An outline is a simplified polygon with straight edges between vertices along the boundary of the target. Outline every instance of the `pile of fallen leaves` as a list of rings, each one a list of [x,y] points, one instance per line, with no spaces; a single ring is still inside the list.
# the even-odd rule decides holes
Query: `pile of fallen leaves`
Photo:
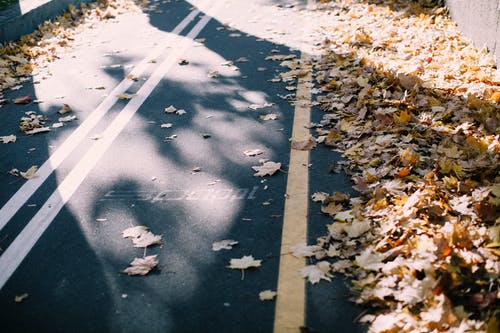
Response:
[[[343,193],[315,193],[313,200],[322,202],[322,211],[333,216],[333,223],[328,226],[329,233],[312,246],[297,245],[292,251],[296,256],[315,256],[318,264],[307,267],[302,273],[314,283],[322,279],[329,280],[335,271],[352,277],[356,302],[370,306],[369,314],[361,319],[369,325],[371,332],[498,332],[500,319],[500,171],[499,167],[500,145],[500,80],[497,76],[492,56],[484,50],[478,50],[461,35],[442,7],[424,8],[415,2],[401,1],[360,1],[338,0],[326,6],[337,17],[333,27],[326,30],[322,56],[314,62],[315,80],[321,87],[317,101],[325,113],[322,122],[310,126],[316,130],[317,141],[341,153],[346,159],[338,163],[336,171],[344,171],[351,175],[360,196],[352,198]]]
[[[37,30],[30,34],[24,36],[19,40],[0,44],[0,106],[5,103],[2,92],[7,88],[15,89],[32,76],[36,71],[43,71],[47,63],[59,58],[64,53],[66,48],[71,46],[76,34],[83,29],[100,20],[112,19],[118,14],[138,9],[132,0],[100,0],[89,4],[81,3],[80,8],[70,5],[67,11],[53,20],[48,20],[41,24]]]

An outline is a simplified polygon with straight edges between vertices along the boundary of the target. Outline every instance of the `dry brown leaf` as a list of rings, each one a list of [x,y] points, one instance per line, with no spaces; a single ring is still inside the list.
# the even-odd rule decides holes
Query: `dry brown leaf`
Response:
[[[315,139],[311,137],[310,138],[304,139],[292,139],[291,143],[291,147],[292,149],[301,150],[310,150],[316,147],[317,144]]]
[[[273,113],[268,113],[270,114],[260,115],[259,118],[264,121],[274,120],[278,119],[278,115]]]
[[[142,276],[148,274],[149,272],[157,267],[158,263],[157,255],[153,255],[140,258],[136,258],[131,262],[129,267],[123,270],[122,272],[128,274],[129,276],[136,275],[140,275]]]
[[[263,154],[263,151],[259,149],[247,149],[249,150],[245,150],[243,153],[247,156],[252,157],[250,156],[255,156]]]
[[[5,144],[9,143],[13,143],[16,142],[17,138],[15,135],[9,135],[7,136],[0,136],[0,141]]]
[[[37,177],[36,173],[38,169],[37,166],[34,165],[32,166],[24,172],[19,172],[19,175],[24,178],[27,179],[31,179]]]
[[[126,93],[122,93],[117,97],[121,100],[126,100],[131,99],[137,96],[137,94],[133,93],[134,94]]]
[[[13,103],[16,104],[28,104],[32,102],[32,94],[28,94],[28,95],[18,97],[14,99],[13,98]]]
[[[252,170],[253,168],[256,172],[257,171],[253,176],[257,176],[261,177],[269,175],[270,176],[276,173],[281,167],[281,163],[277,162],[267,161],[268,162],[264,162],[261,166],[252,166]]]
[[[300,272],[301,276],[307,279],[310,283],[315,284],[322,280],[331,281],[330,267],[330,263],[325,261],[321,261],[314,265],[309,265],[301,269]]]
[[[257,260],[253,258],[253,256],[249,255],[251,256],[243,256],[242,258],[238,259],[231,259],[228,268],[235,269],[246,270],[244,269],[260,267],[261,265],[262,260]]]
[[[57,111],[60,115],[64,114],[68,113],[72,111],[71,107],[67,104],[63,104],[63,107]]]
[[[252,104],[247,107],[252,110],[257,110],[272,106],[275,104],[273,103],[269,103],[265,102],[267,103],[257,104]]]
[[[335,202],[329,202],[328,204],[324,205],[321,206],[321,212],[332,216],[342,211],[343,209],[343,208],[342,204],[338,204]]]
[[[259,294],[259,299],[262,301],[269,301],[274,300],[274,299],[277,295],[278,294],[274,291],[268,290],[264,290],[266,291],[261,291]]]
[[[239,242],[234,240],[228,239],[227,240],[217,241],[219,242],[214,242],[212,245],[212,250],[215,251],[219,251],[223,249],[228,250],[232,249],[233,246],[238,244]]]
[[[133,247],[141,248],[145,248],[152,245],[160,245],[162,242],[162,235],[156,235],[149,231],[149,228],[145,226],[136,226],[129,228],[125,229],[122,233],[123,238],[130,238],[135,246]]]
[[[15,296],[14,301],[17,303],[21,303],[27,299],[29,298],[29,294],[27,293],[23,293],[25,294],[17,295]]]

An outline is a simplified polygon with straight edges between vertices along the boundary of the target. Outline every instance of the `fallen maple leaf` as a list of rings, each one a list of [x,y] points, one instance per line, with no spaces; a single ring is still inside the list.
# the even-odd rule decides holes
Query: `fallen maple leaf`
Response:
[[[323,202],[329,195],[328,193],[322,192],[316,192],[311,195],[311,197],[312,201],[317,202]]]
[[[137,94],[133,93],[134,94],[126,93],[122,93],[117,97],[121,100],[124,100],[131,99],[137,96]]]
[[[250,150],[245,150],[243,153],[247,156],[256,156],[264,153],[263,152],[263,151],[259,149],[248,149]]]
[[[321,212],[332,216],[340,212],[343,208],[342,204],[338,204],[335,202],[329,202],[328,204],[324,205],[321,206]]]
[[[28,94],[28,95],[18,97],[13,100],[13,103],[16,104],[29,104],[32,100],[32,94]]]
[[[12,143],[16,142],[17,138],[15,135],[11,135],[7,136],[0,136],[0,141],[5,144],[9,143],[13,142]]]
[[[331,281],[332,275],[329,273],[330,269],[330,264],[326,261],[321,261],[314,265],[310,265],[303,267],[300,271],[301,276],[308,279],[309,283],[315,284],[322,280]]]
[[[274,299],[277,295],[278,294],[274,291],[268,290],[264,290],[266,291],[261,291],[259,294],[259,299],[262,301],[269,301]]]
[[[37,177],[36,173],[37,171],[37,166],[34,165],[29,168],[29,169],[24,172],[19,172],[20,176],[21,176],[26,179],[31,179]]]
[[[308,245],[305,243],[300,243],[290,247],[290,251],[292,255],[298,258],[317,256],[322,256],[324,252],[324,250],[321,246],[315,245]]]
[[[207,77],[212,78],[216,78],[220,76],[220,75],[219,71],[215,70],[212,70],[207,73]]]
[[[67,116],[58,118],[58,121],[61,122],[68,122],[76,119],[77,117],[74,115],[69,115]]]
[[[71,112],[72,110],[68,104],[63,104],[63,107],[57,111],[60,114],[65,114]]]
[[[251,256],[243,256],[242,258],[238,259],[231,259],[228,268],[235,269],[246,270],[244,269],[259,267],[261,266],[261,261],[263,260],[257,260],[253,258],[253,256],[249,255]]]
[[[41,133],[48,132],[52,129],[49,127],[39,127],[31,130],[25,131],[25,134],[30,135]]]
[[[24,301],[28,298],[29,298],[29,294],[27,293],[25,293],[21,295],[16,295],[14,299],[14,300],[16,303],[20,303]]]
[[[253,175],[262,177],[268,175],[272,175],[278,171],[281,167],[281,163],[277,162],[267,161],[268,162],[264,162],[261,166],[252,166],[252,170],[253,168],[257,172]]]
[[[140,275],[142,276],[148,274],[149,272],[157,267],[158,263],[157,255],[153,255],[140,258],[136,258],[131,262],[129,267],[123,270],[122,272],[128,274],[129,276],[136,275]]]
[[[273,113],[268,113],[270,114],[260,115],[259,118],[264,121],[275,120],[278,118],[278,115]]]
[[[239,242],[234,240],[228,239],[227,240],[217,241],[219,242],[214,242],[212,245],[212,250],[215,251],[219,251],[223,249],[229,250],[232,249],[233,246],[238,244]]]
[[[172,105],[171,105],[163,110],[165,111],[163,112],[168,113],[175,113],[177,110],[177,108]]]
[[[135,247],[140,248],[144,248],[153,245],[157,245],[161,244],[162,240],[162,235],[156,235],[149,231],[149,228],[145,226],[137,226],[135,227],[128,228],[122,232],[122,237],[131,239]]]
[[[297,140],[298,139],[292,139],[291,143],[291,147],[292,149],[301,150],[310,150],[316,147],[317,144],[315,139],[311,137],[310,138]]]
[[[422,80],[418,77],[414,75],[408,75],[400,73],[399,75],[398,73],[398,79],[400,84],[404,89],[409,90],[410,90],[421,85],[422,85]]]
[[[252,110],[257,110],[272,106],[275,103],[266,103],[268,102],[261,104],[252,104],[247,107]]]

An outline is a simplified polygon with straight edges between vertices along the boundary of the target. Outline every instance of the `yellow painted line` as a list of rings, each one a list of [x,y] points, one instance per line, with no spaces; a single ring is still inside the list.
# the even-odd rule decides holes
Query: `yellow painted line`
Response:
[[[289,254],[289,248],[293,245],[307,242],[308,187],[308,174],[309,152],[291,149],[286,192],[288,196],[285,206],[281,246],[281,256],[279,270],[276,306],[275,310],[274,333],[300,332],[300,327],[305,326],[305,282],[298,272],[305,266],[305,258],[300,259]],[[295,107],[292,138],[309,138],[309,131],[306,127],[310,121],[310,103],[311,95],[310,84],[312,75],[310,62],[307,55],[301,55],[302,71],[307,71],[307,74],[299,78],[297,90],[297,100]]]

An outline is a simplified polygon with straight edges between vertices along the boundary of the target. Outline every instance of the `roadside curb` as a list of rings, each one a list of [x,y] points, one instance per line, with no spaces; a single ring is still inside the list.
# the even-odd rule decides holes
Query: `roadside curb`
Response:
[[[57,16],[67,9],[70,4],[75,5],[84,2],[91,2],[91,0],[22,0],[0,11],[0,42],[4,42],[16,40],[22,36],[32,32],[42,23],[46,20],[51,19]]]

